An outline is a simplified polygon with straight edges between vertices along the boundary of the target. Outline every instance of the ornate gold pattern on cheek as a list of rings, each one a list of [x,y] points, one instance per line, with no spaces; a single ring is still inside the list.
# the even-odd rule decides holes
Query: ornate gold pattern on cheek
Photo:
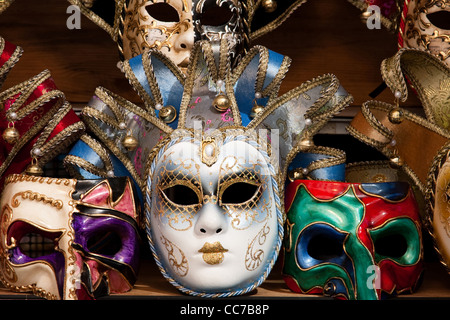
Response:
[[[12,201],[12,205],[15,209],[16,208],[20,205],[20,201],[16,197],[20,197],[23,199],[28,199],[34,201],[42,202],[56,208],[56,209],[60,210],[63,206],[63,201],[61,200],[57,200],[50,198],[45,195],[35,192],[28,190],[26,191],[17,193],[13,196]]]
[[[270,232],[270,228],[266,223],[249,245],[246,253],[245,260],[245,266],[248,271],[252,271],[258,268],[262,262],[264,258],[264,252],[261,248],[264,244],[267,238],[267,236]]]
[[[158,190],[157,197],[154,202],[155,204],[155,213],[163,223],[162,219],[167,219],[170,227],[178,231],[185,231],[192,227],[193,223],[192,220],[195,214],[201,207],[203,200],[202,189],[200,181],[199,168],[192,159],[181,159],[176,163],[165,156],[166,162],[159,171],[156,180],[156,185]],[[189,205],[183,205],[175,203],[166,197],[164,191],[178,185],[186,186],[195,192],[199,200],[197,204]]]
[[[185,255],[183,251],[163,236],[161,236],[161,243],[164,245],[168,255],[167,255],[169,263],[173,269],[174,272],[181,277],[186,276],[189,271],[189,265]]]

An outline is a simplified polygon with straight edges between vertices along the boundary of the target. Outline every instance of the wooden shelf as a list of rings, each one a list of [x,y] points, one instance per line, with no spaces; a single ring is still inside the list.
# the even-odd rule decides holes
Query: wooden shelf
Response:
[[[164,298],[177,299],[195,299],[195,297],[183,294],[179,291],[166,280],[160,272],[153,260],[144,260],[141,264],[137,282],[132,290],[126,293],[120,294],[113,294],[108,297],[102,297],[101,300],[115,299],[126,299],[135,298],[140,300],[145,299],[160,299]],[[436,262],[425,263],[426,265],[422,283],[414,293],[409,293],[401,294],[396,297],[390,298],[396,300],[405,300],[414,299],[418,300],[427,299],[450,299],[450,278],[444,267]],[[256,300],[277,299],[293,299],[300,300],[309,299],[321,300],[326,299],[320,295],[315,295],[299,294],[291,291],[287,286],[281,276],[281,261],[278,261],[269,276],[263,284],[250,293],[239,298]],[[13,292],[0,285],[0,299],[13,299],[20,300],[39,299],[30,293],[21,293]]]

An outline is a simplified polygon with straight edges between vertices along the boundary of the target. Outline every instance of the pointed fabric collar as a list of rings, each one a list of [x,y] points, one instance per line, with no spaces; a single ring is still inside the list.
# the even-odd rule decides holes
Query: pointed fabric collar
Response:
[[[99,87],[88,105],[82,111],[82,116],[93,137],[84,139],[75,145],[64,162],[72,172],[88,172],[95,175],[115,174],[126,170],[142,191],[145,186],[145,180],[149,170],[147,160],[160,149],[170,135],[179,130],[210,132],[232,128],[246,132],[262,129],[278,133],[279,140],[275,152],[279,153],[279,165],[280,181],[285,181],[288,169],[287,165],[301,152],[315,153],[316,147],[310,143],[314,135],[337,113],[351,103],[352,97],[345,90],[334,75],[327,74],[307,82],[279,97],[278,90],[290,63],[290,59],[259,46],[251,49],[236,68],[231,69],[225,52],[218,56],[213,55],[209,42],[197,42],[193,49],[188,70],[186,75],[165,56],[157,51],[150,51],[123,63],[123,71],[143,101],[143,106],[138,106],[103,88]],[[315,170],[345,162],[345,157],[336,162],[336,152],[319,151],[322,159],[311,168]],[[177,119],[171,123],[165,123],[158,116],[157,105],[167,106],[169,104],[176,108]],[[218,112],[210,105],[213,99],[221,90],[231,101],[230,108],[224,112]],[[138,148],[129,152],[121,143],[126,134],[132,134],[138,141]],[[263,111],[251,119],[250,112],[253,106],[256,92],[262,93],[257,102],[263,106]]]

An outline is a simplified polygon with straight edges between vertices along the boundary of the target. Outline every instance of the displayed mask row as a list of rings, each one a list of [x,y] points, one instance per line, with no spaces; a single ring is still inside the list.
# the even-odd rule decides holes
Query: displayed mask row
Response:
[[[87,129],[63,160],[72,178],[55,178],[16,173],[6,176],[0,204],[1,280],[7,288],[20,292],[30,292],[46,299],[93,299],[132,290],[138,276],[142,241],[147,245],[162,276],[180,292],[197,297],[218,298],[243,295],[253,291],[267,279],[277,260],[283,259],[283,279],[291,291],[306,294],[323,294],[338,299],[376,300],[416,290],[423,271],[422,222],[410,181],[348,182],[345,177],[345,154],[339,150],[315,145],[313,138],[328,121],[352,102],[352,98],[334,75],[328,74],[312,79],[278,97],[278,92],[291,60],[262,46],[250,47],[251,40],[279,25],[302,1],[169,0],[161,1],[117,0],[108,3],[116,14],[106,21],[98,1],[74,1],[87,16],[107,30],[119,46],[121,70],[144,103],[139,106],[100,86],[80,115]],[[45,247],[38,253],[26,244],[30,236],[42,239]],[[261,12],[282,12],[266,20]],[[437,43],[430,40],[428,50]],[[442,1],[437,6],[446,9]]]

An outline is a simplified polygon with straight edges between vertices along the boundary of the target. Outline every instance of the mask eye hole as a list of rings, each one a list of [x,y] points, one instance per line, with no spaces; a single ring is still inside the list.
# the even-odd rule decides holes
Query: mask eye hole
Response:
[[[381,237],[376,240],[374,244],[375,248],[375,252],[379,255],[392,258],[399,258],[403,256],[407,252],[407,248],[408,248],[406,239],[400,234],[392,234]]]
[[[178,23],[180,21],[178,13],[176,9],[169,4],[167,3],[155,3],[149,5],[145,8],[150,16],[159,21],[164,22],[174,22]]]
[[[94,235],[88,239],[87,244],[87,248],[89,252],[105,256],[113,256],[122,249],[122,240],[118,234],[114,232],[107,231],[103,231]]]
[[[179,184],[174,185],[166,188],[161,191],[168,200],[177,205],[184,206],[193,205],[197,205],[200,201],[198,196],[196,192],[190,187],[185,185]]]
[[[47,256],[55,252],[55,239],[36,233],[27,233],[20,239],[19,244],[20,251],[27,256],[34,259],[43,256]]]
[[[339,257],[343,255],[343,244],[339,241],[335,241],[337,240],[329,235],[325,234],[315,234],[310,240],[307,247],[307,251],[310,256],[314,259],[324,261],[330,260],[334,258]]]
[[[242,204],[251,200],[256,197],[260,188],[259,185],[245,182],[235,182],[225,187],[221,195],[221,203],[224,205],[235,205]]]
[[[230,8],[225,5],[223,6],[218,6],[216,5],[205,9],[201,16],[200,21],[202,25],[213,26],[221,26],[227,24],[232,18],[233,17],[233,13]]]
[[[432,13],[431,13],[427,15],[428,20],[435,26],[441,29],[448,30],[450,30],[450,12],[448,11],[440,11]]]

